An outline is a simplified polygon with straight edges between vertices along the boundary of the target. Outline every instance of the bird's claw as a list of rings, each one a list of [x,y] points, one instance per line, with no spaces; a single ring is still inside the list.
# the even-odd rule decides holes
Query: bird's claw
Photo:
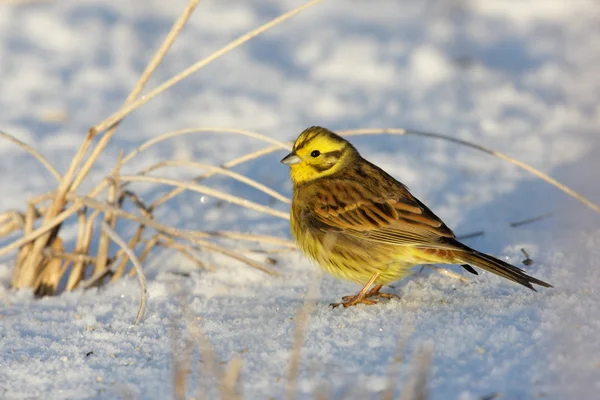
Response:
[[[339,306],[344,306],[342,307],[346,308],[360,304],[373,305],[379,303],[375,300],[371,300],[365,297],[360,298],[357,296],[344,296],[341,303],[331,303],[329,306],[333,308],[333,309]]]

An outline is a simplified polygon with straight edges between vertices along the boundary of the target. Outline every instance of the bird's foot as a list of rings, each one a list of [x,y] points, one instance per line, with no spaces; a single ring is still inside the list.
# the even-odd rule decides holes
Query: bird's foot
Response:
[[[400,298],[398,295],[390,293],[381,292],[382,285],[378,285],[366,293],[362,292],[356,295],[352,296],[344,296],[341,303],[333,303],[329,305],[334,309],[342,304],[345,308],[359,304],[375,305],[379,302],[373,298],[383,298],[387,299]]]
[[[328,306],[335,308],[339,306],[343,306],[345,308],[353,306],[360,304],[373,305],[379,303],[375,300],[371,300],[367,298],[363,295],[358,294],[353,296],[344,296],[342,299],[343,301],[339,303],[332,303]]]
[[[366,298],[373,298],[371,297],[390,299],[400,299],[400,296],[397,295],[392,293],[381,292],[382,285],[377,285],[367,293]]]
[[[400,299],[400,296],[396,295],[397,294],[382,292],[380,291],[382,287],[383,286],[380,285],[376,286],[364,295],[364,298],[367,299],[377,298],[394,299],[392,298]],[[342,299],[344,302],[351,301],[355,296],[344,296]]]

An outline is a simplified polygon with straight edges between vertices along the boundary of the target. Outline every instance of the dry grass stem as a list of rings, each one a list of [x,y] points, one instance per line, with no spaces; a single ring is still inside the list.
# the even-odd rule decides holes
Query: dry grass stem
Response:
[[[135,268],[140,285],[141,295],[140,303],[137,315],[134,324],[138,324],[142,321],[146,307],[147,299],[147,287],[145,275],[143,273],[141,265],[134,253],[114,230],[104,220],[102,223],[102,230],[105,231],[112,241],[119,245],[129,258]]]
[[[25,223],[25,217],[23,213],[15,211],[8,211],[0,215],[0,236],[4,236],[8,235],[13,232],[24,227]]]
[[[84,254],[63,252],[59,251],[55,251],[51,249],[47,248],[48,249],[44,249],[43,254],[45,257],[52,258],[57,258],[68,261],[74,262],[91,263],[95,263],[95,257]]]
[[[163,83],[146,95],[122,108],[99,124],[89,130],[98,133],[107,129],[122,119],[131,112],[164,91],[202,68],[227,53],[244,43],[297,14],[314,5],[322,0],[311,0],[291,10],[263,25],[241,36],[207,57],[197,62],[180,73]]]
[[[198,267],[202,269],[207,269],[213,272],[215,271],[215,268],[207,265],[198,259],[194,254],[194,249],[190,246],[180,243],[165,235],[157,234],[160,240],[155,244],[166,248],[171,248],[179,252],[183,256],[194,263]]]
[[[227,162],[223,164],[222,168],[231,168],[235,166],[243,163],[263,156],[271,153],[277,150],[281,150],[279,146],[270,146],[268,148],[256,151],[251,153],[234,159]],[[185,191],[185,188],[176,188],[168,193],[162,196],[153,203],[151,207],[155,208],[175,197]],[[215,172],[208,172],[194,178],[193,181],[198,182],[211,177],[215,175]]]
[[[27,144],[23,142],[11,135],[5,132],[0,131],[0,137],[5,139],[11,142],[20,147],[24,150],[28,152],[42,164],[60,183],[61,177],[59,172],[53,167],[51,163],[36,150]]]
[[[218,167],[208,164],[199,162],[189,161],[168,160],[153,165],[139,172],[137,175],[144,175],[161,168],[171,166],[186,166],[207,169],[218,174],[226,176],[243,183],[260,191],[286,204],[291,204],[291,200],[272,189],[254,180],[224,168]]]
[[[110,245],[110,241],[108,237],[108,233],[103,229],[100,234],[96,259],[94,270],[94,273],[101,271],[108,268],[107,262]],[[119,183],[118,178],[121,165],[122,155],[122,151],[112,174],[112,179],[109,187],[108,198],[107,200],[110,205],[115,205],[117,199]],[[106,223],[114,230],[116,223],[116,215],[110,212],[104,212],[104,222]]]
[[[82,204],[75,204],[59,214],[38,228],[26,234],[22,237],[0,248],[0,256],[6,254],[15,249],[35,240],[48,232],[78,211]]]
[[[127,163],[137,155],[151,147],[163,141],[173,138],[191,134],[220,133],[225,133],[236,134],[253,138],[272,144],[282,149],[289,149],[289,144],[282,142],[260,133],[248,130],[231,128],[209,127],[200,127],[198,128],[188,128],[164,133],[147,141],[132,151],[124,157],[123,164]]]
[[[188,233],[179,230],[144,217],[133,214],[118,208],[91,198],[80,196],[72,193],[67,196],[71,199],[75,200],[93,208],[114,213],[120,217],[131,220],[150,227],[164,234],[169,235],[183,239],[209,250],[223,254],[247,264],[248,265],[274,276],[279,276],[279,273],[249,258],[236,253],[235,251],[229,250],[215,244],[201,240]]]
[[[194,239],[193,242],[198,245],[198,246],[233,258],[272,276],[280,276],[280,273],[270,268],[259,262],[257,262],[234,251],[217,245],[209,242],[203,241],[198,239]]]
[[[241,398],[236,387],[237,386],[242,366],[242,359],[238,356],[234,355],[230,361],[228,367],[224,372],[221,384],[221,400],[237,400]]]
[[[118,266],[115,270],[111,278],[111,282],[114,282],[119,279],[124,273],[126,268],[129,261],[128,257],[125,256],[120,258],[120,262]],[[134,249],[140,241],[145,228],[145,225],[140,225],[133,236],[128,243],[128,248]],[[139,261],[143,262],[147,254],[143,256],[145,257],[140,256]]]
[[[79,234],[76,244],[75,251],[80,254],[88,253],[91,245],[93,228],[95,222],[100,213],[100,210],[94,210],[86,220],[86,209],[84,208],[79,211],[82,216],[80,219],[80,229],[83,225],[83,235]],[[85,269],[88,263],[81,261],[75,263],[67,284],[67,290],[72,290],[84,279]],[[92,274],[98,276],[100,274]]]
[[[413,363],[414,369],[411,377],[404,387],[399,400],[425,400],[428,398],[427,391],[427,380],[433,355],[433,345],[424,345],[419,350],[415,357],[416,359]]]
[[[135,86],[128,96],[124,104],[124,108],[133,103],[142,91],[150,77],[162,60],[172,45],[198,4],[199,0],[189,0],[186,7],[180,16],[175,22],[170,31],[153,57],[146,67]],[[107,126],[102,131],[109,129],[100,139],[98,143],[82,167],[72,184],[72,190],[76,189],[87,175],[95,162],[114,134],[122,117]],[[89,134],[92,137],[101,131],[91,128]]]
[[[449,277],[453,279],[459,280],[467,285],[470,281],[465,277],[459,274],[453,272],[445,268],[443,268],[427,264],[429,265],[424,265],[427,267],[441,274]]]
[[[505,154],[478,144],[446,135],[434,133],[408,130],[393,128],[384,128],[380,129],[362,129],[339,131],[340,134],[344,136],[389,134],[396,135],[413,135],[443,140],[455,143],[464,146],[472,148],[497,157],[524,170],[548,183],[574,198],[599,214],[600,214],[600,207],[585,197],[541,171],[531,166],[526,163],[511,157]]]
[[[412,328],[406,328],[406,334],[400,334],[394,352],[393,358],[388,367],[388,384],[382,395],[382,400],[393,400],[395,397],[396,386],[403,359],[403,357]]]
[[[205,186],[189,182],[185,182],[167,178],[146,176],[121,176],[120,180],[124,182],[141,182],[158,183],[182,188],[220,199],[230,203],[234,204],[266,214],[289,220],[289,216],[288,212],[284,212],[273,209],[270,207],[258,204],[237,196],[234,196],[218,190]]]
[[[256,242],[273,244],[295,249],[297,248],[296,244],[290,240],[268,235],[251,234],[231,231],[186,231],[191,235],[204,238],[209,237],[217,237],[231,239],[235,239],[247,241],[254,241]]]
[[[143,263],[146,259],[152,249],[155,247],[159,240],[158,235],[155,235],[155,236],[146,242],[145,246],[140,254],[139,261]],[[129,276],[134,276],[135,274],[135,269],[131,269]]]
[[[299,310],[296,315],[296,328],[294,332],[292,349],[290,358],[288,378],[286,382],[285,397],[286,400],[292,400],[296,398],[296,390],[300,367],[300,359],[301,351],[308,327],[310,323],[310,316],[316,305],[316,300],[319,295],[319,281],[316,277],[310,282],[303,306]]]

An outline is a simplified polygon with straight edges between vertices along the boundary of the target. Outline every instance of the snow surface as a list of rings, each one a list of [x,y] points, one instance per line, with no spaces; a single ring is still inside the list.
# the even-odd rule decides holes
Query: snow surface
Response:
[[[595,0],[467,0],[346,2],[330,0],[320,4],[217,61],[139,109],[124,122],[82,192],[112,168],[121,148],[128,150],[161,133],[179,128],[217,126],[253,129],[280,140],[291,140],[306,126],[319,124],[335,129],[371,127],[401,127],[444,133],[487,145],[538,167],[599,203],[600,139],[600,8]],[[398,341],[409,337],[396,381],[397,395],[413,370],[414,356],[424,342],[435,349],[428,383],[430,399],[481,399],[498,394],[503,399],[595,399],[600,389],[600,216],[546,184],[495,158],[448,143],[415,137],[374,136],[354,138],[359,151],[403,181],[459,234],[483,230],[485,234],[464,242],[520,265],[524,247],[535,263],[525,269],[556,287],[535,293],[484,272],[467,284],[427,271],[393,285],[402,298],[372,307],[330,310],[326,305],[358,290],[356,285],[323,276],[302,351],[298,393],[303,399],[322,389],[334,398],[376,398],[385,390]],[[0,397],[5,399],[172,398],[173,348],[183,351],[183,338],[174,345],[174,338],[190,336],[181,309],[191,312],[214,349],[218,363],[227,363],[237,354],[243,359],[241,386],[246,399],[283,398],[298,311],[312,282],[321,277],[307,259],[296,253],[275,256],[282,278],[272,278],[230,259],[208,254],[202,256],[217,272],[205,272],[169,251],[155,255],[146,266],[150,294],[147,315],[142,324],[131,328],[139,297],[138,281],[130,278],[98,290],[81,291],[35,300],[30,292],[8,289],[14,257],[5,257],[0,265]],[[185,1],[68,1],[0,5],[0,128],[35,146],[62,172],[89,127],[117,110]],[[208,1],[203,1],[150,83],[152,87],[248,30],[294,6],[300,1]],[[226,229],[289,236],[286,222],[187,193],[160,209],[157,219],[194,229]],[[265,144],[245,137],[204,134],[186,136],[150,149],[124,171],[131,173],[160,159],[190,159],[219,164]],[[40,165],[8,142],[0,141],[0,210],[23,209],[27,198],[54,188],[54,181]],[[278,164],[282,151],[234,169],[289,195],[291,188],[286,167]],[[271,198],[221,177],[210,184],[266,205]],[[189,396],[197,385],[215,397],[215,383],[197,370],[198,353],[194,353]],[[514,228],[509,223],[552,212],[550,218]],[[137,189],[152,198],[163,191],[141,184]],[[165,170],[169,176],[190,176],[190,171]],[[74,238],[74,229],[65,229],[67,241]]]

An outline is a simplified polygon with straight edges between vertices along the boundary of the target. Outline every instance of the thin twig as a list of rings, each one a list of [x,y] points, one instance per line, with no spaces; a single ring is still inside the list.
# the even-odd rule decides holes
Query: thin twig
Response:
[[[242,366],[242,360],[239,356],[235,355],[230,361],[228,367],[223,375],[221,386],[221,399],[226,400],[235,400],[240,398],[237,392],[236,387],[239,377]]]
[[[433,344],[426,344],[421,347],[416,355],[416,360],[413,361],[413,372],[411,377],[404,387],[401,394],[400,400],[427,400],[427,380],[433,354]]]
[[[286,204],[291,204],[291,200],[272,189],[254,180],[229,170],[204,163],[191,161],[179,160],[168,160],[153,165],[137,173],[136,175],[145,175],[157,169],[169,166],[190,166],[192,167],[208,169],[219,174],[230,177],[233,179],[246,184]]]
[[[15,144],[31,154],[34,157],[60,182],[61,178],[60,174],[52,165],[49,161],[45,158],[36,150],[30,146],[11,135],[5,132],[0,131],[0,137],[1,137]]]
[[[151,147],[163,141],[173,138],[185,135],[192,134],[219,133],[226,133],[242,135],[263,141],[274,145],[282,149],[289,149],[289,144],[282,142],[260,133],[243,129],[214,127],[203,127],[201,128],[188,128],[164,133],[147,141],[132,151],[123,158],[123,164],[127,163],[137,155]]]
[[[295,243],[287,239],[266,235],[251,234],[239,232],[227,231],[192,231],[188,230],[186,232],[193,236],[205,238],[210,237],[217,237],[231,239],[235,239],[247,241],[254,241],[262,243],[268,243],[283,246],[294,249],[298,249]]]
[[[159,240],[159,236],[155,235],[153,238],[147,241],[145,246],[141,253],[139,258],[140,262],[144,262],[146,258],[149,254],[151,250],[155,247]],[[135,269],[131,269],[130,274],[128,275],[133,276],[135,273]]]
[[[274,276],[280,276],[278,272],[271,269],[262,264],[234,252],[234,251],[223,248],[215,244],[203,241],[187,233],[144,217],[133,214],[118,208],[94,199],[70,193],[68,196],[71,200],[80,202],[90,207],[114,213],[120,217],[128,219],[150,227],[165,234],[184,239],[212,251],[227,255],[262,271]]]
[[[91,245],[93,229],[94,224],[100,213],[100,210],[94,210],[87,219],[85,223],[84,235],[79,250],[82,253],[88,253]],[[76,282],[72,282],[75,288],[84,277],[87,264],[83,263],[78,263],[73,267],[73,271],[77,270],[78,276]],[[100,281],[110,271],[107,270],[102,273],[93,273],[91,278],[87,280],[87,285],[84,285],[84,290],[94,285],[95,287],[96,281]]]
[[[428,265],[425,266],[443,275],[445,275],[453,279],[459,280],[464,283],[467,284],[469,283],[469,280],[463,276],[459,274],[453,272],[445,268],[443,268],[428,264]]]
[[[147,182],[164,184],[179,187],[207,195],[250,209],[263,213],[284,219],[289,220],[289,214],[286,212],[279,211],[263,205],[258,204],[237,196],[230,195],[224,192],[205,186],[189,182],[185,182],[167,178],[146,176],[137,176],[121,176],[120,180],[124,182]]]
[[[183,244],[176,241],[170,237],[159,233],[160,240],[156,243],[156,245],[168,248],[171,248],[177,251],[183,256],[189,260],[196,264],[196,266],[203,269],[207,269],[213,272],[215,271],[214,267],[208,266],[193,255],[193,249],[189,246]]]
[[[231,160],[222,165],[223,168],[232,168],[235,166],[271,153],[275,151],[280,150],[280,146],[271,146],[264,149],[253,152]],[[185,188],[176,188],[154,201],[150,207],[153,209],[170,200],[185,191]],[[216,174],[215,172],[208,172],[193,179],[194,182],[199,182],[205,179],[207,179]]]
[[[509,223],[512,228],[517,227],[524,225],[536,222],[552,216],[554,214],[551,212],[538,216],[519,221]]]
[[[313,311],[316,305],[316,300],[319,295],[319,282],[316,277],[311,282],[307,292],[303,306],[298,311],[295,319],[296,323],[296,327],[293,338],[293,343],[290,360],[288,378],[286,383],[285,400],[294,400],[296,397],[296,392],[297,380],[299,375],[300,361],[300,356],[302,347],[310,321],[310,315]]]
[[[108,258],[108,254],[110,247],[110,242],[105,231],[101,231],[98,246],[96,261],[94,268],[94,273],[108,268],[107,262]],[[119,185],[119,174],[122,163],[123,152],[121,151],[115,167],[114,168],[112,174],[111,184],[109,188],[108,196],[107,200],[109,204],[114,205],[117,200]],[[104,220],[113,230],[116,225],[116,216],[109,212],[104,212]]]
[[[12,210],[4,213],[0,216],[0,237],[8,235],[16,230],[24,228],[25,222],[25,217],[23,213],[16,211]]]
[[[457,236],[456,239],[461,241],[464,240],[471,239],[476,237],[483,236],[485,233],[485,231],[475,231],[477,232],[473,232]]]
[[[91,263],[95,262],[95,257],[85,254],[64,252],[60,251],[55,251],[47,248],[43,250],[43,255],[50,258],[59,258],[63,260],[74,262]]]
[[[180,73],[163,83],[146,95],[134,102],[122,108],[99,124],[92,128],[90,131],[99,133],[110,127],[122,119],[131,112],[175,84],[186,78],[211,62],[215,60],[244,43],[257,36],[269,29],[314,5],[322,0],[311,0],[306,3],[298,7],[243,35],[207,57],[197,62]]]
[[[170,31],[153,57],[146,67],[135,86],[128,96],[122,109],[133,103],[142,91],[150,77],[162,60],[178,36],[184,26],[194,11],[199,1],[200,0],[189,0],[183,12],[175,22]],[[102,130],[91,128],[89,133],[92,137],[104,130],[109,129],[100,139],[73,182],[72,190],[76,189],[87,175],[95,162],[114,134],[122,117],[105,126]]]
[[[382,400],[392,400],[395,398],[395,394],[398,376],[399,374],[403,359],[403,354],[406,348],[407,343],[409,338],[409,334],[412,329],[407,329],[408,334],[400,334],[397,341],[395,350],[393,356],[393,358],[388,367],[388,381],[387,386],[385,390],[382,395]]]
[[[494,156],[510,163],[524,170],[548,183],[574,198],[599,214],[600,214],[600,207],[585,197],[563,184],[541,171],[531,166],[524,162],[518,160],[498,151],[471,142],[446,135],[434,133],[391,128],[384,128],[382,129],[361,129],[340,131],[339,133],[344,136],[365,135],[391,134],[396,135],[413,135],[438,139],[448,141],[475,149]]]
[[[120,264],[115,270],[111,278],[111,282],[114,282],[119,279],[124,273],[128,263],[129,259],[125,256],[120,258]],[[144,229],[144,225],[140,225],[136,231],[133,237],[129,240],[128,245],[129,248],[134,249],[137,245],[143,233]],[[139,259],[142,263],[146,255],[142,258],[142,254]]]
[[[129,258],[134,266],[137,274],[140,285],[141,293],[140,305],[138,311],[134,324],[140,323],[143,318],[146,307],[147,297],[147,288],[146,279],[143,273],[142,267],[134,253],[127,245],[123,239],[104,221],[102,221],[101,228],[105,231],[112,241],[119,245]]]

